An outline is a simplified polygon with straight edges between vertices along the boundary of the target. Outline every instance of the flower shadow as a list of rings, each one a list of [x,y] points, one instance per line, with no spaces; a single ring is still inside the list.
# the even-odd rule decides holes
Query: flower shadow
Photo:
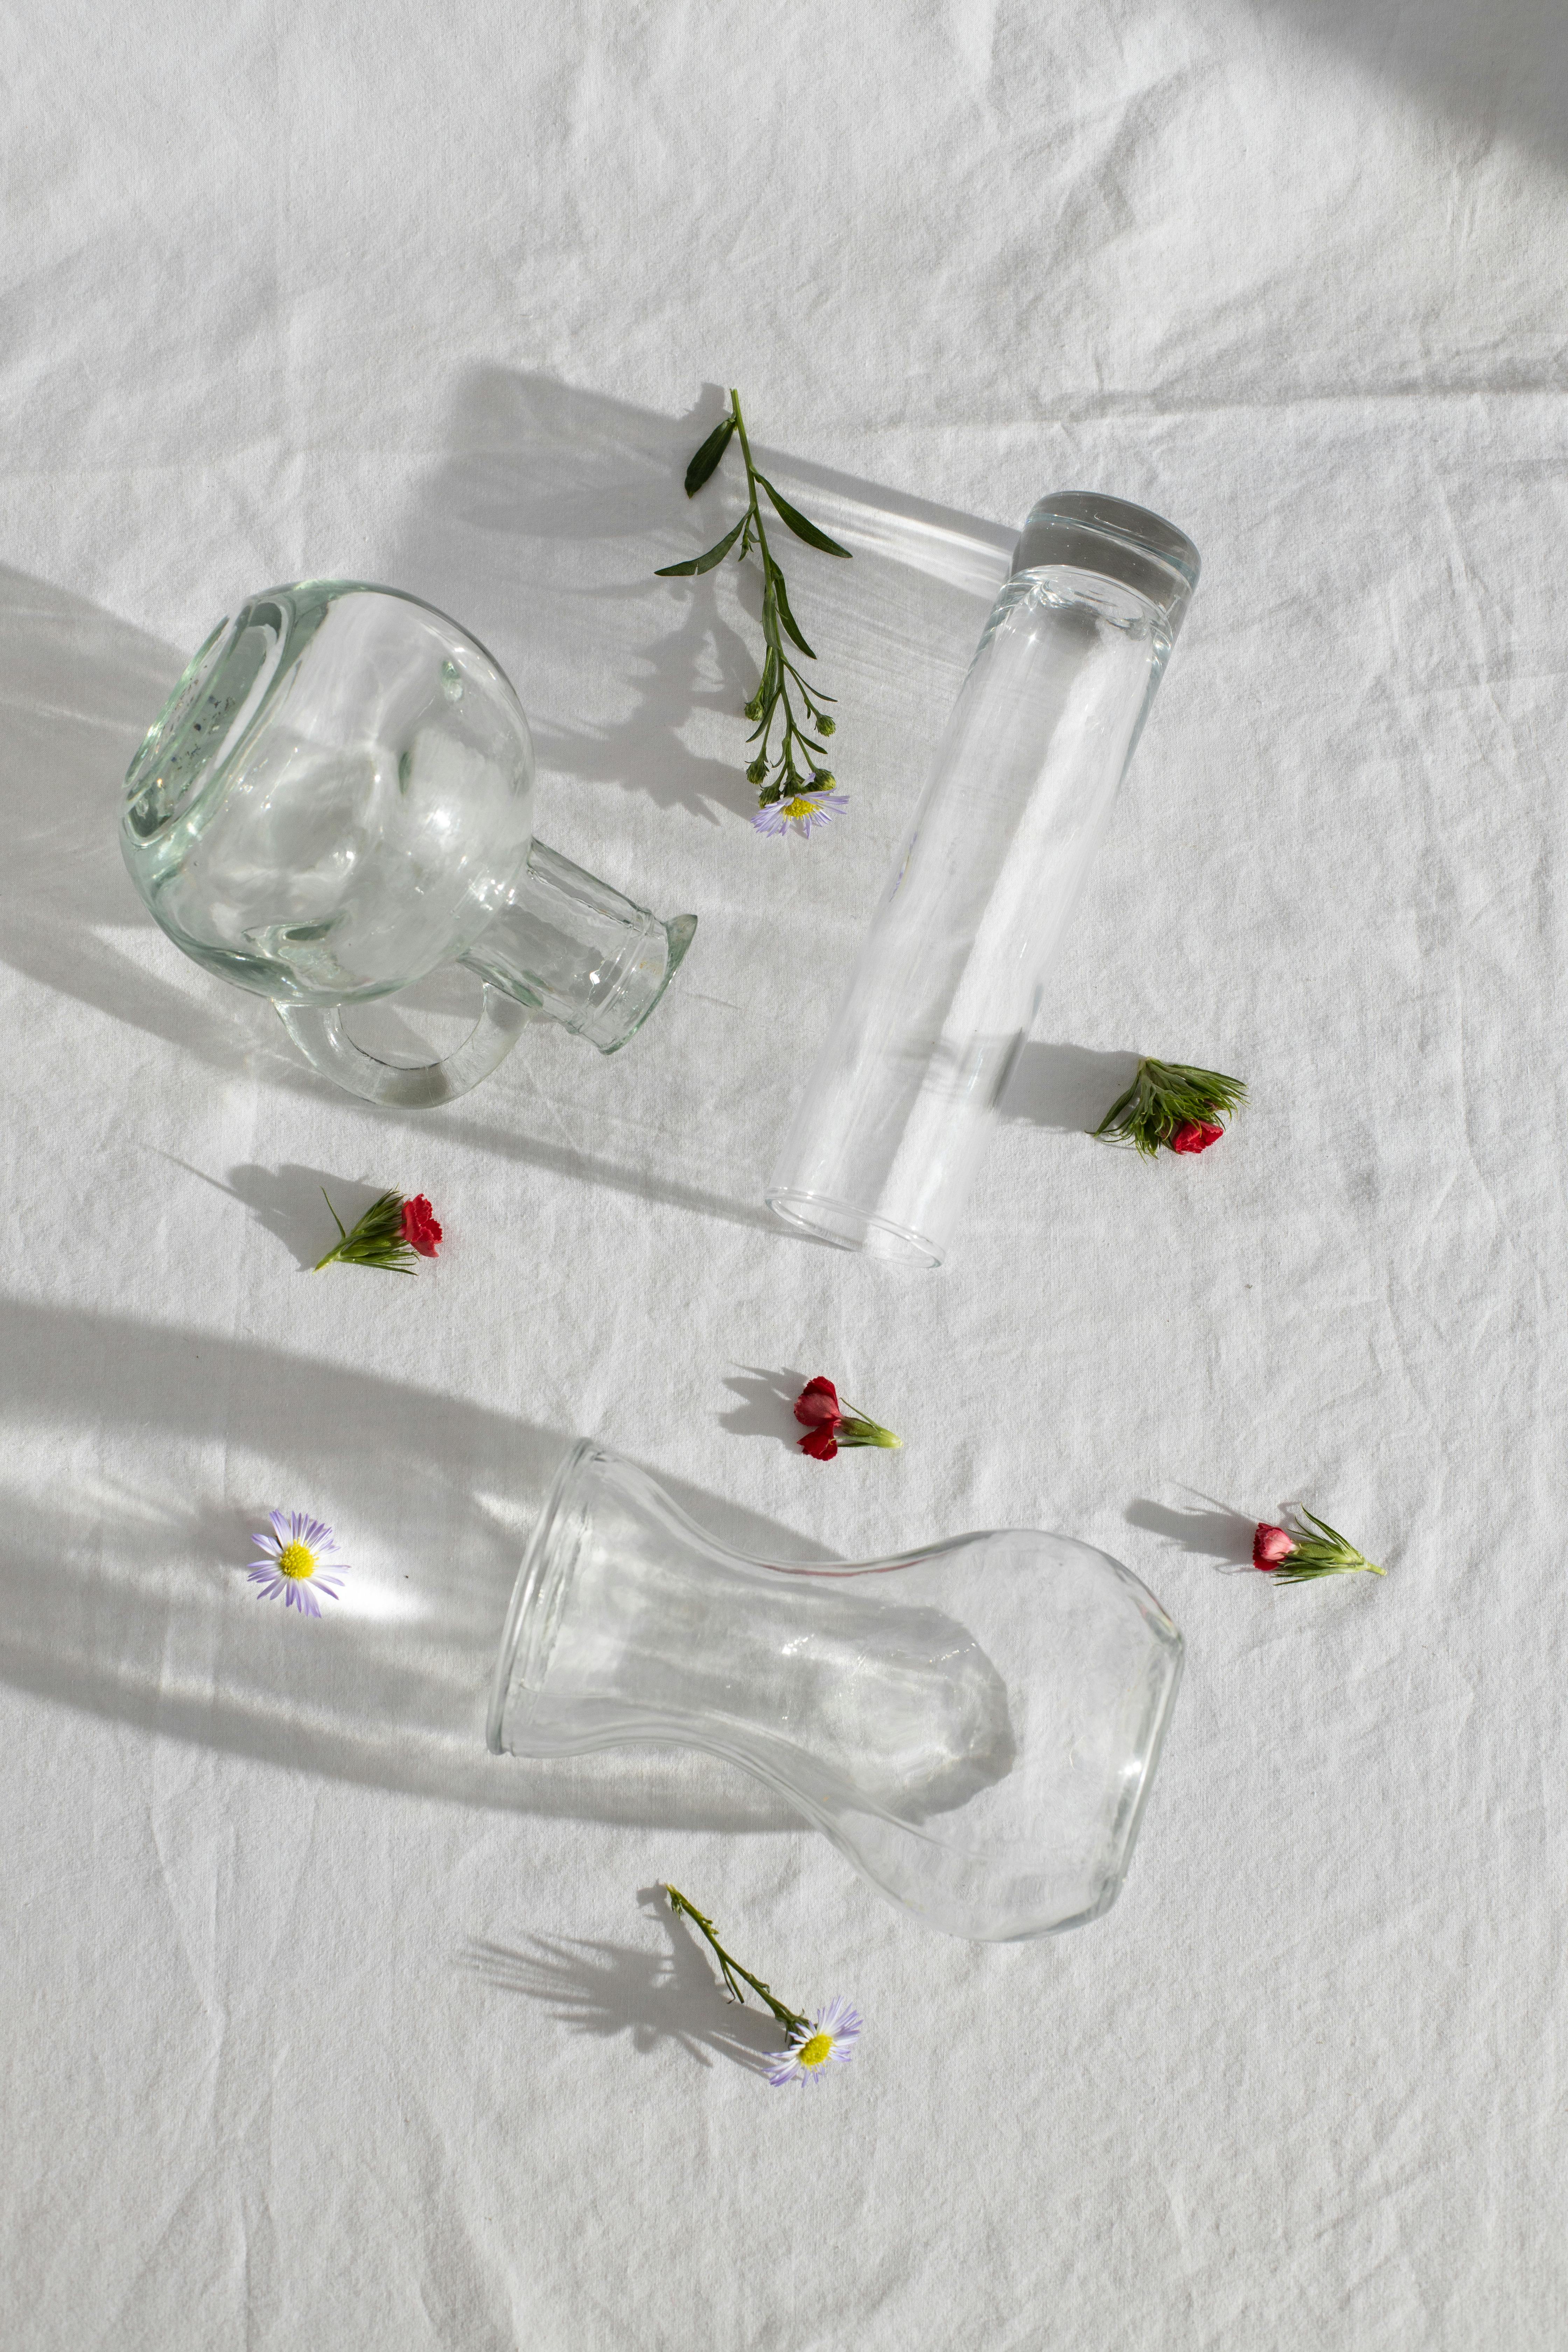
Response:
[[[1123,1513],[1129,1525],[1162,1537],[1187,1553],[1235,1566],[1250,1566],[1256,1520],[1210,1497],[1199,1496],[1199,1501],[1211,1507],[1173,1509],[1144,1497],[1136,1498]]]
[[[1058,1132],[1091,1134],[1136,1076],[1139,1055],[1131,1052],[1100,1052],[1068,1044],[1025,1042],[1019,1046],[1010,1065],[997,1101],[1002,1117]]]
[[[229,1169],[226,1191],[251,1211],[258,1223],[289,1247],[301,1271],[314,1269],[322,1255],[340,1239],[331,1212],[349,1231],[388,1187],[363,1180],[351,1180],[307,1166],[286,1162],[273,1171],[258,1164],[240,1164]]]
[[[604,2042],[626,2038],[639,2054],[672,2042],[706,2069],[721,2059],[764,2077],[786,2044],[783,2030],[770,2013],[734,2002],[722,1990],[714,1970],[685,1923],[669,1916],[661,1890],[644,1890],[641,1900],[658,1899],[669,1937],[669,1949],[660,1951],[606,1941],[530,1936],[519,1948],[473,1937],[459,1955],[458,1966],[498,1990],[536,2000],[574,2032]]]
[[[789,1450],[795,1450],[802,1431],[794,1415],[794,1404],[810,1377],[795,1370],[769,1370],[755,1367],[739,1368],[723,1383],[740,1401],[735,1407],[718,1415],[720,1425],[735,1435],[776,1437]]]

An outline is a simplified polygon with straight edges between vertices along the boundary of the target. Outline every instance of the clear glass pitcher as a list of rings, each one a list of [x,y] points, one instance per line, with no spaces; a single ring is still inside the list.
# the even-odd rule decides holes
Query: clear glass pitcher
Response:
[[[741,1558],[709,1538],[637,1466],[586,1441],[564,1463],[535,1530],[513,1594],[493,1687],[488,1735],[491,1750],[547,1759],[627,1743],[669,1743],[704,1750],[742,1767],[823,1831],[879,1894],[935,1928],[978,1940],[1029,1938],[1092,1920],[1110,1907],[1126,1873],[1182,1669],[1182,1637],[1152,1594],[1114,1559],[1068,1538],[1032,1531],[973,1533],[913,1553],[850,1567],[784,1568]]]
[[[624,1045],[649,1015],[681,961],[696,926],[692,915],[664,922],[532,838],[534,758],[526,718],[509,679],[484,647],[451,619],[405,593],[348,581],[311,581],[259,594],[210,633],[153,725],[127,775],[121,842],[132,880],[157,921],[184,952],[227,980],[272,1000],[291,1038],[318,1069],[360,1097],[405,1106],[431,1105],[468,1090],[510,1052],[531,1010],[542,1011],[607,1054]],[[476,1029],[452,1056],[416,1070],[381,1063],[345,1034],[342,1008],[393,994],[456,961],[483,979],[483,1009]]]

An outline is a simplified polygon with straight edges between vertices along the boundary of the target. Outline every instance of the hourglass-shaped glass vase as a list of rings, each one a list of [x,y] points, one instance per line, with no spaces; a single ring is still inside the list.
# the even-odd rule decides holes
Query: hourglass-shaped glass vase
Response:
[[[534,758],[527,720],[510,683],[488,651],[455,622],[411,595],[352,581],[310,581],[252,598],[201,646],[152,727],[127,775],[121,841],[132,879],[156,919],[183,951],[228,981],[272,999],[294,1044],[328,1077],[372,1101],[420,1108],[465,1092],[497,1066],[536,1010],[611,1054],[630,1039],[657,1004],[689,945],[695,917],[664,921],[532,838]],[[483,1010],[474,1034],[450,1056],[419,1069],[396,1068],[364,1052],[344,1031],[343,1008],[396,993],[448,962],[460,962],[484,982]]]
[[[1093,1920],[1113,1902],[1127,1871],[1182,1668],[1182,1637],[1151,1593],[1114,1559],[1068,1538],[1027,1530],[971,1534],[903,1556],[851,1566],[779,1567],[738,1557],[704,1534],[637,1466],[586,1441],[563,1465],[514,1588],[493,1690],[488,1736],[493,1751],[548,1759],[628,1742],[672,1743],[707,1751],[752,1772],[822,1830],[879,1893],[936,1929],[980,1940],[1024,1939]]]

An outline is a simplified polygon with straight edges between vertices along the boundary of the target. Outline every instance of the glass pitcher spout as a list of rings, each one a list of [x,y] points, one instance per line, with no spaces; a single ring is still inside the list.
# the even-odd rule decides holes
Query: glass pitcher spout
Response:
[[[523,1006],[540,1010],[608,1055],[617,1051],[641,1028],[677,971],[695,932],[697,917],[688,914],[664,921],[535,839],[505,905],[460,961]]]
[[[488,1736],[493,1752],[548,1759],[624,1743],[682,1744],[733,1762],[775,1790],[825,1833],[881,1895],[938,1930],[984,1941],[1032,1937],[1089,1921],[1108,1908],[1124,1880],[1181,1674],[1182,1637],[1151,1593],[1116,1560],[1073,1539],[1030,1530],[976,1533],[901,1556],[852,1566],[781,1567],[738,1557],[710,1539],[637,1466],[586,1441],[563,1464],[517,1580],[493,1685]]]

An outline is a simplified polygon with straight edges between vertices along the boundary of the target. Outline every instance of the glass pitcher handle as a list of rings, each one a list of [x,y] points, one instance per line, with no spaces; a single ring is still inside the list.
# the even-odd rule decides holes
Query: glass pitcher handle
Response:
[[[405,1108],[430,1108],[466,1093],[494,1070],[510,1052],[529,1018],[528,1007],[487,983],[479,1019],[470,1034],[452,1055],[428,1065],[410,1067],[383,1062],[355,1045],[343,1029],[341,1006],[323,1009],[275,1001],[275,1009],[292,1041],[316,1069],[355,1096],[384,1105]]]

